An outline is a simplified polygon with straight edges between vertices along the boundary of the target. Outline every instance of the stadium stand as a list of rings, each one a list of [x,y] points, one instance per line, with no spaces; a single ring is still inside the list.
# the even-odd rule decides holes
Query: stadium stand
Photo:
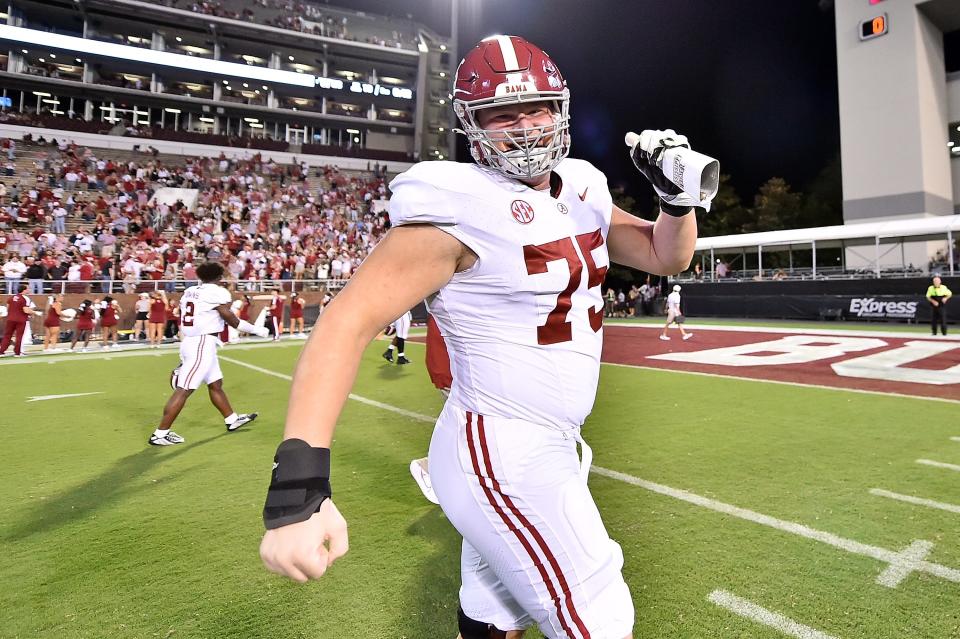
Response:
[[[194,265],[203,258],[224,262],[230,280],[242,290],[256,290],[299,281],[317,288],[345,281],[382,236],[388,225],[384,204],[387,194],[384,176],[365,172],[346,172],[329,165],[308,176],[304,165],[278,164],[254,154],[249,160],[174,156],[82,147],[59,140],[57,146],[38,140],[18,143],[5,139],[0,142],[7,159],[0,189],[0,255],[4,264],[13,254],[36,259],[45,269],[43,292],[131,292],[161,288],[178,291],[195,280]],[[178,200],[171,204],[150,197],[165,186],[196,190],[196,206],[192,208]]]

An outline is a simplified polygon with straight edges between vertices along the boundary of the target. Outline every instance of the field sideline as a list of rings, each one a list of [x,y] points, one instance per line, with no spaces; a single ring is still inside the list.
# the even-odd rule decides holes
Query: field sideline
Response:
[[[262,528],[259,518],[272,452],[280,436],[290,374],[301,343],[229,346],[221,352],[227,388],[238,410],[259,410],[262,417],[248,429],[228,435],[202,393],[192,398],[176,428],[188,443],[172,449],[150,449],[144,444],[169,390],[165,376],[177,361],[173,350],[43,356],[0,361],[7,406],[0,442],[6,460],[0,473],[0,609],[5,611],[0,637],[454,637],[459,539],[437,508],[424,501],[406,471],[409,460],[425,453],[432,419],[442,404],[423,371],[421,345],[408,347],[413,366],[392,368],[379,358],[383,343],[371,344],[336,436],[333,485],[338,505],[351,524],[351,552],[320,582],[302,588],[263,571],[255,552]],[[654,330],[610,324],[609,338],[639,342],[642,369],[606,351],[597,404],[583,431],[595,454],[591,485],[612,536],[622,544],[637,613],[636,637],[960,637],[960,434],[954,402],[858,390],[751,380],[699,371],[665,370],[649,356],[678,351],[715,350],[703,326],[691,342],[658,342]],[[933,372],[949,370],[955,341],[945,341]],[[918,334],[910,332],[862,355],[895,349]],[[26,403],[33,396],[99,393]],[[957,392],[949,382],[938,388],[950,400]]]

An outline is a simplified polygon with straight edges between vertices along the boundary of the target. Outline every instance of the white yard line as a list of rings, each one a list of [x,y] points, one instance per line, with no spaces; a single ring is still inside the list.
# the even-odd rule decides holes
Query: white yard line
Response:
[[[936,341],[960,341],[960,337],[951,335],[935,337],[923,332],[857,330],[806,328],[781,328],[735,325],[724,325],[700,324],[685,322],[683,327],[688,330],[757,333],[790,334],[868,337],[905,338],[914,339],[924,339]],[[662,324],[617,323],[609,322],[604,322],[604,326],[612,326],[641,329],[654,329],[658,331],[662,330]]]
[[[941,468],[950,470],[960,472],[960,465],[958,465],[947,463],[924,459],[917,459],[916,463],[933,467]]]
[[[933,542],[922,540],[915,540],[901,552],[898,562],[890,565],[876,578],[875,583],[890,588],[896,588],[913,573],[917,571],[919,566],[933,549]]]
[[[432,423],[436,423],[436,417],[422,414],[410,411],[351,393],[348,398],[368,405],[398,413],[411,418]],[[219,359],[263,373],[289,381],[292,381],[292,376],[270,370],[228,357],[220,356]]]
[[[99,394],[103,394],[104,391],[77,393],[53,395],[35,396],[31,396],[25,401],[28,403],[33,402],[67,398],[86,396]]]
[[[950,440],[956,442],[960,442],[960,437],[950,437]]]
[[[604,365],[660,372],[666,372],[723,379],[728,379],[780,385],[846,392],[861,394],[924,400],[956,404],[960,404],[960,400],[938,397],[888,392],[815,384],[756,378],[726,374],[711,373],[695,371],[690,371],[640,365],[603,362]]]
[[[956,505],[938,501],[901,494],[877,488],[869,490],[872,495],[884,497],[908,503],[960,514],[960,505]]]
[[[134,357],[144,357],[149,356],[158,357],[179,352],[179,343],[175,343],[161,346],[160,350],[134,346],[111,350],[102,350],[98,348],[93,351],[85,353],[79,352],[67,352],[56,354],[50,354],[34,353],[22,358],[10,358],[0,359],[0,366],[39,364],[50,364],[68,362],[82,362],[96,360],[107,360]],[[236,350],[252,350],[264,348],[303,346],[303,340],[276,343],[270,340],[228,345],[223,352],[230,352]]]
[[[784,634],[800,639],[837,639],[837,638],[796,622],[791,619],[780,614],[769,610],[725,590],[715,590],[706,598],[711,602],[740,616],[775,629]]]
[[[847,539],[827,532],[817,530],[804,525],[779,519],[698,495],[690,492],[641,479],[627,474],[593,465],[591,469],[593,473],[712,510],[823,543],[854,554],[870,557],[892,566],[910,565],[911,571],[924,572],[960,584],[960,571],[935,563],[915,559],[912,545],[901,553]],[[418,413],[351,394],[349,398],[428,423],[434,424],[437,417]],[[291,380],[291,376],[222,356],[221,359],[285,380]]]
[[[682,490],[645,480],[620,472],[594,466],[591,470],[596,474],[637,486],[656,493],[667,496],[725,514],[826,544],[854,554],[870,557],[890,565],[900,565],[912,561],[911,546],[900,552],[893,551],[844,538],[834,534],[814,529],[804,525],[779,519]],[[935,563],[920,560],[916,565],[915,571],[928,573],[956,583],[960,583],[960,571]]]

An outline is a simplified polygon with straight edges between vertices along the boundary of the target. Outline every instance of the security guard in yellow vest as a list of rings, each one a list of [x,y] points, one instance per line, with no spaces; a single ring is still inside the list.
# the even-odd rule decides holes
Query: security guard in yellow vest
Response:
[[[943,285],[939,276],[934,276],[932,280],[932,285],[928,287],[926,297],[932,306],[931,323],[932,334],[937,336],[937,325],[939,324],[943,335],[947,335],[946,317],[947,315],[945,305],[952,295],[951,291],[947,286]]]

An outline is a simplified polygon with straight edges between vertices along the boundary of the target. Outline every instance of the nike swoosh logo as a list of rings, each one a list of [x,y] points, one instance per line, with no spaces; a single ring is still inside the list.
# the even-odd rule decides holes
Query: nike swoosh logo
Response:
[[[578,196],[581,201],[585,201],[585,198],[589,187],[587,187],[582,194],[578,194]]]
[[[277,469],[279,465],[278,462],[274,462],[272,466],[272,470],[273,470]]]

